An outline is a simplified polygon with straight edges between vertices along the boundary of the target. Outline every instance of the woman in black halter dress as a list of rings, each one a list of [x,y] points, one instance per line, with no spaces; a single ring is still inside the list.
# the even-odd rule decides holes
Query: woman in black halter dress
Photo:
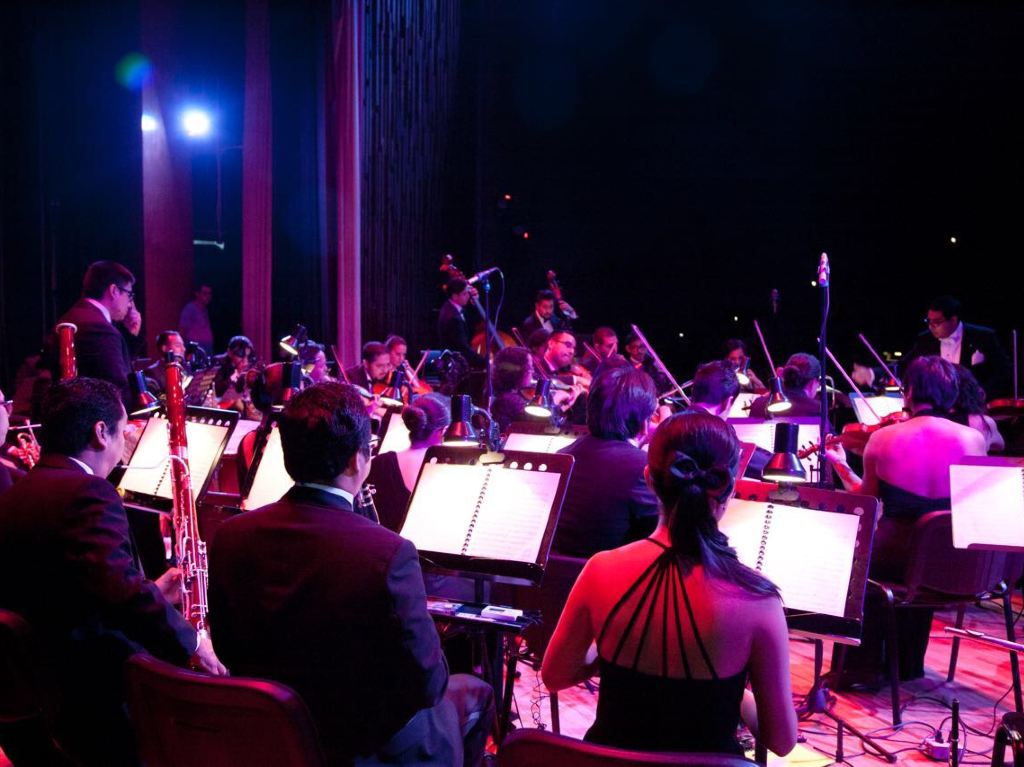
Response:
[[[661,502],[661,522],[652,537],[595,556],[584,568],[570,596],[543,660],[542,677],[553,691],[571,686],[600,671],[601,687],[595,722],[586,740],[624,748],[657,751],[740,752],[735,733],[741,716],[773,753],[787,754],[796,742],[796,720],[790,693],[787,629],[775,586],[740,563],[716,524],[733,489],[739,448],[732,428],[711,414],[674,415],[659,427],[649,449],[648,480]],[[749,681],[753,696],[744,691]]]

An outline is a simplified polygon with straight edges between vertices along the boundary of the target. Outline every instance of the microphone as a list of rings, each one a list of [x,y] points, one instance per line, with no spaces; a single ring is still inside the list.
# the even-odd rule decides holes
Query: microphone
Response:
[[[500,267],[492,267],[481,271],[468,278],[467,282],[472,285],[486,278],[492,274],[500,271]]]
[[[828,287],[829,283],[830,268],[828,254],[822,251],[820,258],[818,269],[817,281],[818,287]]]

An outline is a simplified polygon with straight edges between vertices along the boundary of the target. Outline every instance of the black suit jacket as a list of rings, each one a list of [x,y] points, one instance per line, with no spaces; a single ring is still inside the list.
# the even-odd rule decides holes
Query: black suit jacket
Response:
[[[78,375],[109,381],[120,389],[123,401],[127,408],[131,400],[129,377],[131,370],[131,359],[126,342],[119,329],[109,322],[98,308],[87,299],[81,298],[58,321],[57,323],[70,322],[76,325],[75,348]],[[47,342],[47,361],[55,380],[59,380],[59,359],[57,338],[54,333]]]
[[[349,504],[339,496],[313,488],[295,486],[279,502],[233,518],[222,525],[210,543],[210,620],[218,655],[233,673],[276,679],[294,688],[304,699],[316,720],[326,754],[332,763],[377,750],[419,710],[434,705],[445,692],[448,674],[435,626],[426,609],[425,592],[416,549],[411,542],[351,511]]]
[[[143,576],[131,544],[129,528],[122,501],[109,481],[89,474],[65,456],[44,454],[36,468],[0,496],[0,606],[19,612],[29,620],[45,648],[65,660],[71,644],[111,639],[135,650],[142,648],[170,662],[185,664],[198,644],[195,631],[173,606],[164,599],[156,586]],[[110,684],[120,687],[120,669],[110,669]]]
[[[600,551],[612,549],[647,536],[655,529],[658,517],[658,501],[644,480],[643,471],[647,461],[646,453],[628,442],[585,435],[558,452],[574,456],[575,462],[557,528],[553,548],[558,554],[586,558]]]
[[[995,332],[991,328],[963,323],[963,336],[961,344],[961,364],[971,370],[986,393],[988,399],[1009,395],[1011,386],[1011,363]],[[908,355],[907,363],[920,356],[941,355],[940,342],[927,330],[918,335],[914,345]],[[984,356],[984,361],[977,364],[972,364],[972,359],[977,352]]]
[[[486,360],[471,348],[468,322],[449,299],[444,303],[439,312],[438,321],[438,334],[441,348],[461,353],[472,368],[481,369],[485,366]]]
[[[364,366],[361,364],[345,369],[345,374],[344,378],[352,385],[357,386],[372,392],[372,383]]]
[[[520,325],[520,332],[524,341],[528,342],[533,333],[542,328],[541,322],[538,318],[536,312],[534,312],[524,319]],[[556,312],[551,318],[552,332],[562,330],[571,330],[571,322]]]

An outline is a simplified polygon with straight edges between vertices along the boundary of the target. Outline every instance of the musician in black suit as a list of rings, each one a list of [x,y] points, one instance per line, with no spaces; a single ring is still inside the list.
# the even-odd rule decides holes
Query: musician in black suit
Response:
[[[131,402],[129,378],[132,368],[128,345],[120,330],[114,323],[129,320],[135,336],[139,333],[140,321],[134,306],[134,274],[124,266],[112,261],[98,261],[89,266],[83,279],[82,297],[59,318],[58,323],[73,323],[77,328],[75,335],[75,349],[78,375],[112,382],[119,390],[124,404]],[[56,334],[48,340],[47,359],[55,380],[59,377],[59,359]]]
[[[127,418],[116,388],[108,382],[79,378],[51,385],[44,399],[42,418],[43,451],[40,463],[23,479],[0,497],[0,606],[22,614],[33,627],[43,667],[52,670],[62,698],[55,729],[62,745],[85,764],[116,765],[136,763],[133,740],[124,711],[121,663],[134,652],[145,651],[182,666],[191,658],[213,673],[226,673],[206,636],[201,638],[166,598],[178,590],[175,569],[157,583],[145,580],[132,545],[128,524],[120,497],[105,478],[121,457]]]
[[[345,370],[345,377],[348,383],[372,392],[374,384],[386,384],[392,371],[390,352],[385,344],[378,342],[372,341],[367,343],[362,347],[361,360],[359,364]]]
[[[546,330],[550,333],[561,330],[571,330],[571,321],[577,318],[575,310],[564,300],[557,300],[553,291],[549,289],[541,289],[536,295],[533,313],[524,319],[520,325],[520,332],[524,338],[529,338],[531,334],[540,329]]]
[[[469,326],[465,316],[465,308],[474,297],[474,288],[463,278],[453,278],[446,286],[447,299],[440,309],[438,319],[438,334],[441,347],[462,354],[472,369],[481,370],[486,366],[486,359],[471,348]]]
[[[492,690],[480,680],[458,674],[450,677],[433,622],[428,612],[418,556],[412,543],[353,511],[353,498],[368,475],[370,425],[361,398],[345,384],[325,383],[307,388],[288,402],[279,425],[286,469],[297,484],[278,502],[226,521],[210,543],[210,619],[220,652],[235,672],[278,680],[298,690],[314,715],[329,764],[360,764],[477,764],[482,757],[485,736],[493,719]]]
[[[962,304],[953,296],[940,296],[929,304],[926,321],[928,328],[919,334],[913,347],[907,356],[907,364],[921,356],[939,356],[954,364],[961,364],[969,369],[984,389],[988,399],[1008,395],[1011,382],[1011,365],[1008,357],[993,329],[965,323],[960,318]]]
[[[604,550],[613,549],[648,535],[654,530],[658,517],[658,502],[645,480],[646,453],[637,446],[637,441],[656,408],[656,391],[652,380],[648,375],[629,366],[619,366],[600,373],[592,382],[586,410],[589,433],[558,452],[573,455],[575,461],[552,548],[559,554],[585,558]]]

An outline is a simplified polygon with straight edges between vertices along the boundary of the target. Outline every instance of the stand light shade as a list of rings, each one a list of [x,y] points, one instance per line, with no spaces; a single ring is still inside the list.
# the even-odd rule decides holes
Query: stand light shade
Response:
[[[749,366],[749,359],[747,359],[736,371],[737,380],[741,386],[748,386],[751,382],[750,376],[746,372]]]
[[[475,446],[479,444],[478,435],[471,422],[473,411],[472,401],[470,395],[453,395],[451,402],[451,422],[442,439],[445,444],[457,446]]]
[[[762,471],[762,479],[769,482],[790,483],[798,483],[807,481],[806,473],[797,455],[799,428],[797,424],[787,423],[777,423],[775,429],[775,453]]]
[[[543,418],[550,418],[553,411],[550,389],[551,382],[548,378],[537,382],[534,396],[525,407],[525,412],[532,416]]]
[[[130,376],[129,380],[132,396],[132,407],[129,416],[134,417],[139,417],[151,414],[161,407],[160,402],[153,394],[149,393],[145,378],[144,371],[136,371]]]
[[[298,356],[299,352],[299,348],[308,340],[308,332],[305,326],[298,324],[290,335],[284,337],[280,340],[279,344],[282,349],[290,354]]]
[[[775,414],[785,412],[791,409],[792,405],[783,391],[781,381],[778,377],[772,379],[768,403],[766,407],[767,412]]]

